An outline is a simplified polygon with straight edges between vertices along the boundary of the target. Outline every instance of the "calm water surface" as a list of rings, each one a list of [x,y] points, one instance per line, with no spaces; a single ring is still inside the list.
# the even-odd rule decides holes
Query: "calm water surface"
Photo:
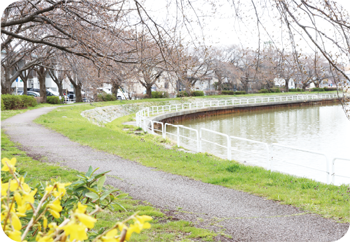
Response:
[[[195,129],[206,128],[229,135],[267,143],[275,143],[292,147],[320,152],[326,154],[330,163],[334,157],[346,158],[350,160],[350,122],[346,117],[340,105],[331,105],[329,106],[315,106],[291,108],[281,108],[273,110],[267,110],[217,116],[201,119],[184,121],[181,124]],[[264,145],[232,139],[232,158],[240,162],[258,166],[269,167],[270,162],[268,157],[272,157],[272,168],[275,170],[303,177],[311,178],[319,181],[326,182],[327,175],[327,162],[324,156],[291,149],[272,146],[269,153]],[[225,158],[228,150],[224,148],[209,142],[216,142],[223,146],[227,146],[226,139],[222,136],[202,131],[203,139],[208,140],[203,142],[203,151],[209,152]],[[350,179],[342,176],[350,177],[350,161],[340,160],[335,160],[335,184],[350,183]],[[192,146],[196,145],[192,141],[182,138],[181,140],[182,146]],[[183,130],[182,133],[188,135],[189,131]],[[329,168],[331,172],[331,165]]]

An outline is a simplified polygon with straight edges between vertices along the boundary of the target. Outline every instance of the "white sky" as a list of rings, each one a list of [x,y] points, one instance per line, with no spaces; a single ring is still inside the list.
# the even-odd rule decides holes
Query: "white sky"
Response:
[[[246,13],[246,19],[251,16],[251,20],[239,23],[235,19],[232,15],[233,11],[229,0],[216,1],[215,6],[212,6],[208,1],[198,0],[191,0],[193,6],[201,22],[201,27],[196,22],[192,23],[189,31],[184,28],[181,31],[181,37],[190,40],[195,37],[201,41],[204,35],[206,45],[221,46],[228,46],[233,44],[257,48],[258,43],[255,13],[251,7],[243,7],[240,11]],[[170,1],[173,5],[174,0],[145,0],[145,6],[148,10],[151,16],[160,22],[168,22],[171,26],[172,16],[176,16],[176,8],[170,4],[170,7],[166,8],[166,4]],[[277,19],[266,17],[264,24],[270,34],[269,38],[261,28],[261,42],[270,41],[271,37],[276,44],[281,44],[282,40],[285,47],[288,43],[286,33],[284,32],[285,36],[281,35],[280,26]],[[340,4],[346,8],[350,13],[350,0],[335,0]],[[1,14],[7,5],[15,1],[9,0],[2,0],[0,4]],[[190,6],[185,6],[184,9],[188,16],[192,15],[192,21],[196,19]],[[300,41],[300,45],[303,50],[311,50],[304,41]],[[259,9],[259,11],[264,11],[264,15],[271,11],[268,9]],[[248,3],[251,1],[240,1]],[[215,9],[215,15],[214,13],[213,9]]]

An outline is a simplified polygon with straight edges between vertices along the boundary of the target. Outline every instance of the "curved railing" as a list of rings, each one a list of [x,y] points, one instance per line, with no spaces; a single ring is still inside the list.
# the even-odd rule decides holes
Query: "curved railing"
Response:
[[[340,160],[350,162],[350,159],[340,158],[335,158],[332,160],[324,153],[277,144],[270,144],[258,141],[232,136],[212,130],[204,128],[200,128],[200,130],[194,129],[181,125],[174,125],[153,120],[152,116],[156,116],[162,114],[187,110],[198,110],[210,107],[220,107],[241,105],[248,104],[254,104],[290,102],[303,100],[307,101],[312,100],[316,101],[321,100],[337,99],[340,97],[336,94],[323,94],[313,95],[300,95],[250,98],[242,98],[218,100],[200,101],[192,103],[174,104],[168,105],[147,107],[136,113],[136,120],[137,126],[142,128],[143,130],[152,134],[160,134],[164,138],[168,137],[176,142],[178,147],[182,146],[195,152],[204,152],[203,148],[205,143],[215,146],[220,147],[222,152],[214,155],[231,160],[236,158],[231,153],[249,153],[250,156],[254,151],[250,150],[246,151],[232,147],[231,142],[233,140],[243,141],[247,143],[261,145],[260,151],[255,154],[261,160],[257,165],[262,166],[270,170],[283,171],[279,168],[278,164],[282,162],[306,169],[312,173],[312,171],[324,173],[324,178],[320,181],[335,184],[335,177],[347,179],[350,185],[350,176],[340,174],[336,174],[335,169],[336,160]],[[313,155],[319,157],[318,160],[324,162],[323,165],[319,165],[319,161],[315,167],[313,167],[283,159],[278,159],[278,151],[282,149],[286,149]],[[221,144],[210,139],[206,139],[204,136],[205,133],[212,137],[216,135],[225,137],[225,144]],[[212,153],[209,149],[208,153]]]

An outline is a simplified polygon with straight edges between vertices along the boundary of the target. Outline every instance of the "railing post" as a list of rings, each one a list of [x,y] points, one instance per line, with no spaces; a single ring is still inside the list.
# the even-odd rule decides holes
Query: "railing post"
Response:
[[[328,171],[330,171],[329,167],[330,168],[329,160],[327,155],[325,155],[326,160],[326,164],[327,178],[327,184],[330,184],[330,179],[331,173]]]
[[[180,138],[179,125],[177,127],[177,146],[180,147]]]
[[[199,152],[202,152],[202,128],[200,128],[199,135]]]
[[[149,118],[150,114],[150,108],[148,106],[147,111],[148,115],[147,115]]]
[[[165,140],[166,136],[166,124],[163,124],[162,122],[162,136]]]
[[[230,160],[231,160],[231,139],[229,135],[225,135],[227,136],[227,159]]]
[[[196,130],[197,142],[197,152],[200,152],[200,139],[198,130]]]
[[[334,186],[335,180],[335,165],[334,167],[335,159],[336,159],[335,157],[332,161],[331,166],[332,164],[332,175],[331,173],[332,179],[332,183]]]

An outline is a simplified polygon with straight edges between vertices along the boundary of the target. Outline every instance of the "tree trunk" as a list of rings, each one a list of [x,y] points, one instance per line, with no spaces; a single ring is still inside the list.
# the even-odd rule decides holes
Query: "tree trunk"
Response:
[[[75,87],[75,92],[76,102],[83,102],[81,92],[82,88],[82,84],[80,83],[78,83]]]
[[[118,98],[118,91],[120,87],[119,82],[117,81],[112,81],[112,92],[115,97]]]
[[[285,84],[285,91],[288,92],[289,92],[289,82],[290,78],[288,79],[286,79]]]
[[[39,78],[40,88],[40,97],[42,97],[42,102],[45,103],[47,102],[46,84],[45,81],[45,75],[39,75],[38,80]]]
[[[147,98],[152,98],[152,88],[151,90],[152,86],[153,85],[147,85],[146,88],[146,92]]]
[[[4,80],[1,80],[1,90],[2,94],[11,94],[11,87],[12,83],[10,81],[10,73],[8,68],[4,67],[3,72],[4,70]]]
[[[7,82],[3,83],[2,81],[1,84],[1,90],[2,94],[11,94],[11,84],[10,84]]]
[[[62,87],[63,81],[60,81],[58,85],[59,93],[59,95],[63,97],[64,96],[63,93],[63,85]]]
[[[27,78],[24,78],[22,79],[23,83],[23,95],[27,95]]]

